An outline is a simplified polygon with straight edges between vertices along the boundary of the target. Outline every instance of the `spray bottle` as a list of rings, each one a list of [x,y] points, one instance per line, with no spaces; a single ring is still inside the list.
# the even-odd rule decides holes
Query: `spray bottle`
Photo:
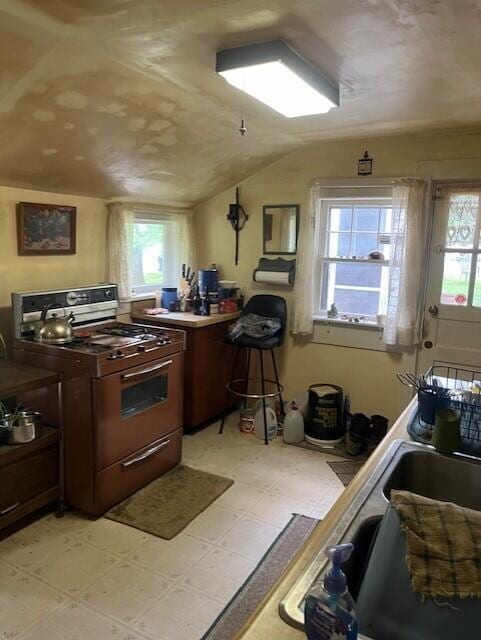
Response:
[[[305,627],[308,640],[357,640],[357,621],[354,609],[354,601],[347,589],[346,576],[339,566],[348,560],[354,547],[351,543],[328,547],[325,552],[332,563],[332,567],[324,576],[323,583],[319,582],[313,587],[306,600],[305,607]]]

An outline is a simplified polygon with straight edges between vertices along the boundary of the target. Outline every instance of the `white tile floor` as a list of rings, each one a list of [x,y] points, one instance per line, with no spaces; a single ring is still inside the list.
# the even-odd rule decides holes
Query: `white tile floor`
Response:
[[[219,436],[215,425],[195,435],[184,437],[184,464],[232,478],[235,484],[173,540],[166,541],[105,519],[92,520],[71,512],[61,519],[49,515],[0,543],[0,638],[22,640],[198,640],[255,567],[269,546],[295,512],[322,518],[344,488],[326,463],[328,456],[283,444],[280,437],[267,447],[253,436],[241,435],[236,428],[237,416],[229,418],[224,435]]]

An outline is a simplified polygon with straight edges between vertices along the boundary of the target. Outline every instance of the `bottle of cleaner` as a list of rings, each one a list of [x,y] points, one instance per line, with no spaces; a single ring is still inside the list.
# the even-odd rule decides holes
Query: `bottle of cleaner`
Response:
[[[325,552],[332,563],[332,568],[324,575],[323,584],[319,583],[315,585],[306,599],[305,608],[305,627],[308,640],[357,640],[357,621],[354,608],[354,601],[347,589],[345,575],[339,566],[348,560],[354,547],[351,543],[344,544],[328,547]]]
[[[285,443],[290,444],[301,443],[304,439],[304,420],[299,410],[299,407],[295,401],[292,401],[289,406],[289,410],[284,419],[283,432],[283,439]]]

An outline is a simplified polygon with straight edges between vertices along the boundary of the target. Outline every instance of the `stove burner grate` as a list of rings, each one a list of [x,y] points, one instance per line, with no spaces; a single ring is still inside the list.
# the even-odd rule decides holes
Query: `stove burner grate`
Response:
[[[154,339],[158,336],[149,333],[144,327],[136,326],[116,325],[111,327],[107,327],[98,330],[98,333],[115,336],[122,337],[137,337],[143,339]]]

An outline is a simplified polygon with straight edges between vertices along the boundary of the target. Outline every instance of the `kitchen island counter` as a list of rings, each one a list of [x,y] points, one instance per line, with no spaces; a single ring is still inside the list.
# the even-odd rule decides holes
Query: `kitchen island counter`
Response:
[[[398,419],[375,451],[334,505],[323,521],[319,523],[310,537],[305,543],[288,569],[235,637],[235,640],[266,640],[271,638],[277,640],[301,640],[306,637],[303,632],[292,627],[282,620],[279,614],[279,605],[298,578],[305,571],[319,551],[325,547],[330,536],[346,510],[356,498],[362,488],[372,477],[385,454],[394,440],[399,439],[409,441],[407,426],[417,407],[417,400],[413,399]]]

